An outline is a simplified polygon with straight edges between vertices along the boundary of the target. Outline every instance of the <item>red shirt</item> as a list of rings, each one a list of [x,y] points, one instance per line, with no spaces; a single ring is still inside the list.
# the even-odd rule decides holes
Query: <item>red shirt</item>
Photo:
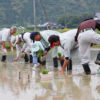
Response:
[[[93,30],[98,29],[100,30],[100,21],[96,21],[96,20],[91,19],[89,20],[84,21],[79,25],[77,33],[75,37],[75,41],[77,41],[78,36],[81,30],[87,29],[88,28],[92,28]]]

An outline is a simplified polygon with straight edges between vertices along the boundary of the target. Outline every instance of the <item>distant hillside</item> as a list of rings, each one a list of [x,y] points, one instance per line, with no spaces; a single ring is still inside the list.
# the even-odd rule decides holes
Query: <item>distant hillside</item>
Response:
[[[11,26],[13,24],[21,25],[26,26],[32,24],[33,24],[33,0],[0,0],[0,27],[4,27]],[[61,16],[65,14],[72,14],[77,15],[86,13],[90,14],[94,14],[94,12],[99,12],[100,10],[100,0],[42,0],[45,7],[50,21],[54,21],[56,22],[60,17]],[[40,3],[40,0],[36,0],[37,22],[38,23],[42,23],[46,21],[42,7]],[[64,10],[65,8],[65,12]]]

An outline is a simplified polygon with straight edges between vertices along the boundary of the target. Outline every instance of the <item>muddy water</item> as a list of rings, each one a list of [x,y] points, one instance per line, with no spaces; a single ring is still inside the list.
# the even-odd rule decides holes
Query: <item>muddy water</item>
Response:
[[[73,62],[73,70],[72,72],[68,72],[66,71],[63,73],[59,73],[58,70],[59,69],[61,68],[59,64],[59,68],[57,69],[54,69],[52,65],[52,58],[51,60],[48,56],[47,58],[47,62],[46,67],[49,71],[53,71],[54,72],[54,76],[52,79],[48,79],[44,80],[40,78],[40,74],[41,70],[45,68],[45,66],[40,66],[35,69],[34,68],[31,64],[24,64],[22,60],[21,61],[17,63],[11,62],[11,58],[13,57],[9,57],[10,59],[5,63],[0,63],[0,100],[100,100],[100,75],[98,74],[94,74],[96,73],[99,66],[94,64],[94,61],[96,57],[97,51],[92,51],[92,59],[90,65],[93,75],[90,75],[88,76],[84,74],[83,69],[81,65],[77,59],[77,57],[74,57]]]

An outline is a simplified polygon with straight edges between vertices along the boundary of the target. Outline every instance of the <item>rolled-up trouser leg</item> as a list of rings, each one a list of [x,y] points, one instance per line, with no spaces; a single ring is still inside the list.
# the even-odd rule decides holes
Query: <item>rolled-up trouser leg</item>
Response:
[[[89,66],[87,62],[86,64],[83,64],[83,68],[85,72],[87,75],[92,73],[91,72],[91,71]]]
[[[58,61],[56,56],[54,59],[53,57],[53,63],[54,67],[56,67],[57,69],[58,65]]]
[[[30,63],[34,62],[33,61],[33,57],[34,56],[30,55]]]
[[[95,64],[99,64],[100,66],[100,50],[98,54],[97,53],[97,57],[95,63]]]
[[[70,70],[72,70],[72,60],[70,58],[67,66],[67,71]]]
[[[26,53],[24,58],[25,62],[28,62],[29,60],[28,55]]]
[[[6,61],[6,57],[8,57],[6,55],[2,55],[2,57],[1,61],[4,62]]]

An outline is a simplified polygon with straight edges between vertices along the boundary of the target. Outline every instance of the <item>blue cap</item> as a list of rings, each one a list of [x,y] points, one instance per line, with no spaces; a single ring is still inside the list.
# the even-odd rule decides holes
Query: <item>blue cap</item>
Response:
[[[38,32],[32,32],[30,35],[31,40],[35,41],[34,40],[34,37],[39,34],[41,33]]]

